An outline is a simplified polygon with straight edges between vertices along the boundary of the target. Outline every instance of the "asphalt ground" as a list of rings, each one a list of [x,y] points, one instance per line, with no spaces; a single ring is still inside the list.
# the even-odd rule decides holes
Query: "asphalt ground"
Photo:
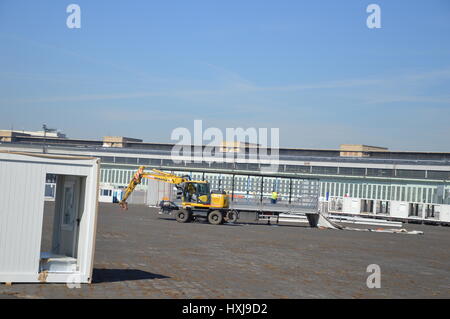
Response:
[[[255,222],[253,216],[241,216],[240,223],[214,226],[200,221],[184,224],[176,222],[171,215],[157,215],[157,209],[131,204],[128,211],[123,212],[115,204],[100,204],[97,233],[93,283],[76,288],[69,288],[64,284],[26,284],[0,285],[0,298],[220,298],[450,298],[450,228],[441,226],[405,224],[407,230],[422,230],[425,235],[416,235],[311,229],[304,224],[293,224],[267,225],[263,222]],[[50,245],[53,205],[48,202],[45,207],[44,233],[42,249],[47,250]],[[367,267],[373,263],[380,267],[380,288],[368,288],[366,281],[371,274],[367,272]]]

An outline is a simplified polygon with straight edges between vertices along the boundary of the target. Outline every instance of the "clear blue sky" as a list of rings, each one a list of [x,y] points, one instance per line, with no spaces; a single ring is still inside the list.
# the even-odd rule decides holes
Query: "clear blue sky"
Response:
[[[181,126],[192,129],[194,119],[203,119],[205,127],[279,127],[281,146],[291,147],[337,148],[340,143],[362,143],[404,150],[450,151],[450,0],[412,1],[356,1],[284,1],[254,0],[188,1],[44,1],[0,0],[0,129],[40,129],[43,122],[62,130],[71,137],[99,138],[105,135],[121,135],[141,138],[145,141],[169,142],[172,129]],[[71,2],[81,6],[81,29],[68,29],[66,8]],[[366,8],[372,2],[381,6],[381,29],[368,29]]]

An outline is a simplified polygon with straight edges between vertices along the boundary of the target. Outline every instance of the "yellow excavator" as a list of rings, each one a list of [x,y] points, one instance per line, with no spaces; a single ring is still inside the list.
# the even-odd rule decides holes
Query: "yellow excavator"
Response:
[[[189,176],[180,176],[164,172],[154,169],[150,172],[145,172],[145,166],[140,166],[138,170],[134,175],[127,188],[122,199],[119,204],[122,209],[127,210],[128,208],[127,200],[136,187],[141,183],[143,178],[151,179],[174,184],[181,195],[181,205],[167,200],[160,201],[160,209],[166,212],[176,211],[175,216],[177,221],[183,223],[190,222],[197,218],[206,218],[212,224],[217,225],[226,222],[235,222],[238,218],[238,213],[229,208],[229,195],[225,192],[211,192],[210,185],[207,181],[199,181],[191,180]]]

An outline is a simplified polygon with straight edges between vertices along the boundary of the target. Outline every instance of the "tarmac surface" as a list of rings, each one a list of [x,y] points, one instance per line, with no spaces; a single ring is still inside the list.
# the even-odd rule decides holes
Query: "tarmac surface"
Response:
[[[263,222],[256,223],[252,217],[242,218],[241,223],[215,226],[202,222],[183,224],[176,222],[172,216],[157,214],[157,210],[143,206],[131,205],[128,211],[123,212],[114,204],[100,204],[97,233],[93,283],[76,288],[69,288],[64,284],[26,284],[0,285],[0,298],[341,298],[450,298],[450,227],[404,224],[408,230],[423,230],[425,235],[377,233],[337,230],[312,229],[303,224],[293,224],[267,225]],[[366,271],[369,264],[378,264],[381,271],[381,288],[367,288],[366,280],[371,274]],[[45,210],[43,251],[50,246],[51,224],[53,205],[47,202]],[[351,226],[362,228],[368,226]]]

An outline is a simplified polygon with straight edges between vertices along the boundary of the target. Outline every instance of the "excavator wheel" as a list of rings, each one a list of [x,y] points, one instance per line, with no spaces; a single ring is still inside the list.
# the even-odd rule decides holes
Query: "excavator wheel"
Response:
[[[215,210],[211,212],[210,212],[208,216],[208,220],[210,224],[217,225],[222,224],[224,220],[223,216],[221,211]]]
[[[176,212],[176,220],[181,223],[186,223],[191,221],[192,219],[192,212],[188,210],[181,209]]]
[[[227,212],[226,217],[226,221],[230,223],[235,223],[238,219],[238,211],[234,210],[231,210]]]

